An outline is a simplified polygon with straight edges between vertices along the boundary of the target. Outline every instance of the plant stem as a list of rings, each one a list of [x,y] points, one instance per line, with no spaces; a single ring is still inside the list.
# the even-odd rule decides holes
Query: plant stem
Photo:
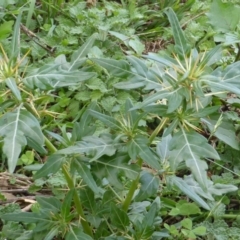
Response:
[[[45,140],[45,144],[48,149],[51,153],[55,153],[57,150],[53,144],[45,137],[47,136],[44,136]]]
[[[140,177],[140,173],[135,180],[133,180],[130,188],[127,195],[125,200],[122,206],[122,208],[126,213],[128,209],[135,191],[137,189]],[[142,160],[140,158],[138,161],[138,164],[141,168],[142,164]]]
[[[170,119],[166,118],[163,118],[159,125],[158,126],[152,133],[149,139],[149,144],[151,144],[155,138],[165,125],[168,121]]]
[[[70,189],[74,189],[74,195],[73,197],[77,212],[81,218],[81,223],[83,227],[85,233],[93,237],[92,229],[91,228],[87,222],[86,219],[82,206],[80,199],[75,188],[74,183],[65,165],[63,165],[62,168],[66,181],[67,179],[68,186]]]
[[[74,195],[73,197],[77,212],[79,215],[81,219],[81,222],[84,232],[92,237],[93,237],[92,229],[91,228],[89,224],[87,223],[86,218],[84,214],[81,202],[74,185],[74,182],[67,169],[65,165],[63,165],[62,168],[63,173],[67,182],[69,189],[74,189]],[[55,153],[57,150],[53,144],[45,137],[45,144],[48,149],[51,153]]]
[[[236,62],[240,60],[240,44],[238,42],[237,47],[238,45],[238,51],[236,56],[235,61]]]

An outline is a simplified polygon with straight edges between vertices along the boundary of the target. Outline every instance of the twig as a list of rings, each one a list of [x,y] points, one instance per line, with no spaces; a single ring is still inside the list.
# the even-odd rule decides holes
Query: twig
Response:
[[[19,26],[21,26],[21,30],[29,37],[38,45],[50,53],[53,54],[56,49],[56,47],[52,47],[48,45],[45,43],[40,43],[41,39],[34,33],[27,28],[27,27],[22,24]]]

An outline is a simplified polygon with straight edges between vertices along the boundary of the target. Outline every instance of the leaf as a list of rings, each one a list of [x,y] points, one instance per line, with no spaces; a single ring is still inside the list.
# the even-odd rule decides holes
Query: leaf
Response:
[[[60,231],[59,226],[55,226],[52,228],[51,229],[46,235],[43,240],[52,240],[57,234],[58,236],[59,229]]]
[[[137,136],[130,141],[129,141],[127,145],[128,147],[128,152],[130,157],[134,160],[139,156],[143,159],[143,161],[152,167],[156,169],[160,169],[160,165],[159,160],[156,155],[152,152],[148,145],[148,139],[145,137],[141,136]]]
[[[65,235],[65,240],[93,240],[90,236],[84,233],[81,228],[77,227],[73,227],[75,228],[71,228],[71,230],[67,232],[66,237]]]
[[[210,208],[206,202],[190,188],[186,182],[184,182],[184,180],[178,177],[174,176],[171,176],[167,177],[167,182],[168,180],[169,184],[177,186],[179,190],[180,190],[184,193],[191,199],[201,206],[202,207],[207,210],[210,210]]]
[[[185,202],[183,203],[177,203],[176,208],[174,208],[170,211],[169,215],[175,216],[179,215],[188,216],[201,213],[201,212],[198,206],[194,203]],[[175,214],[176,212],[178,214]],[[178,210],[176,211],[174,210]],[[175,211],[175,213],[173,212]]]
[[[183,32],[181,28],[178,20],[176,15],[172,9],[170,8],[168,8],[164,11],[167,15],[172,28],[174,40],[175,42],[175,46],[176,52],[180,55],[178,56],[184,57],[189,53],[190,49],[190,48],[186,40]]]
[[[44,137],[41,130],[39,123],[35,117],[27,111],[19,107],[15,111],[7,113],[0,118],[0,134],[4,139],[3,151],[6,155],[8,159],[9,172],[12,173],[14,172],[18,159],[22,149],[27,143],[27,137],[33,139],[38,146],[42,147],[44,143]]]
[[[42,217],[40,214],[27,212],[22,212],[18,213],[10,213],[2,215],[1,214],[1,219],[8,221],[20,222],[29,223],[35,223],[40,221],[45,222],[51,223],[51,221]]]
[[[20,11],[20,13],[18,15],[17,19],[15,23],[13,32],[12,36],[11,47],[11,53],[10,57],[11,59],[19,57],[20,47],[19,49],[20,35],[20,28],[22,15],[22,11]]]
[[[185,228],[189,230],[193,229],[192,228],[192,220],[188,218],[185,219],[184,218],[181,222],[181,225]]]
[[[118,229],[125,230],[128,226],[130,222],[128,216],[126,212],[116,206],[115,204],[111,203],[111,220],[112,224],[118,228]]]
[[[226,120],[222,120],[220,125],[218,127],[218,120],[209,119],[205,118],[206,119],[201,119],[203,123],[205,123],[209,129],[213,134],[215,136],[219,139],[233,148],[237,150],[239,150],[239,142],[236,135],[236,131],[232,123]]]
[[[229,91],[234,93],[238,95],[240,95],[240,84],[239,80],[240,74],[240,62],[238,61],[229,65],[225,68],[219,67],[212,72],[211,75],[203,76],[202,82],[203,80],[206,84],[207,82],[210,87],[212,87],[212,92],[221,90],[222,91]]]
[[[203,237],[206,233],[206,227],[202,226],[199,226],[197,227],[192,230],[194,233],[194,234],[202,236],[203,234]]]
[[[70,189],[67,193],[63,201],[61,209],[61,215],[63,218],[63,219],[67,220],[67,218],[70,214],[71,206],[72,208],[72,203],[73,195],[75,190],[74,189]]]
[[[106,126],[111,127],[109,128],[117,129],[121,130],[121,125],[116,119],[112,117],[98,112],[94,110],[90,109],[91,110],[88,110],[90,114],[91,115],[96,118],[103,122]]]
[[[130,69],[130,65],[124,60],[105,59],[102,58],[92,58],[91,60],[104,68],[115,77],[126,78],[133,75]]]
[[[87,165],[77,159],[75,159],[75,161],[73,163],[74,168],[76,169],[82,178],[83,180],[92,191],[97,194],[99,193],[99,190],[97,185],[92,175],[90,170]]]
[[[14,21],[7,21],[3,22],[0,26],[0,39],[4,39],[8,37],[12,31],[12,27],[14,23]]]
[[[52,196],[48,197],[40,196],[36,196],[36,199],[38,203],[39,204],[41,209],[45,211],[45,210],[49,211],[49,216],[51,216],[50,212],[54,212],[55,213],[59,212],[62,205],[59,199],[55,197]]]
[[[159,178],[146,171],[142,171],[140,175],[139,183],[141,184],[140,190],[139,191],[136,197],[135,196],[135,201],[137,201],[139,202],[144,200],[156,194],[159,189],[160,185],[159,187],[160,183]]]
[[[24,77],[23,81],[26,86],[32,89],[33,89],[35,85],[36,87],[44,90],[49,89],[56,88],[60,87],[73,86],[80,83],[81,82],[89,79],[95,76],[96,74],[91,72],[87,72],[75,70],[71,71],[65,70],[59,68],[59,64],[47,64],[39,68],[35,68]]]
[[[212,201],[214,200],[213,196],[212,195],[222,196],[222,195],[227,193],[229,192],[236,191],[237,189],[237,187],[233,185],[229,184],[222,184],[218,183],[214,184],[212,181],[208,180],[207,181],[207,191],[203,191],[203,190],[199,184],[199,183],[194,180],[193,176],[189,175],[190,176],[185,176],[184,180],[190,189],[194,192],[203,197]]]
[[[70,66],[68,70],[69,71],[71,71],[79,67],[81,64],[83,60],[91,49],[94,43],[97,36],[96,32],[95,34],[88,38],[88,39],[79,49],[72,54]]]
[[[40,170],[33,176],[35,180],[36,179],[40,179],[39,178],[48,176],[50,174],[55,174],[62,166],[66,161],[67,160],[65,156],[57,154],[54,154],[48,157],[46,162]]]
[[[139,172],[139,167],[135,164],[130,164],[129,162],[130,160],[128,155],[126,154],[122,154],[118,153],[114,155],[109,157],[105,156],[95,161],[93,165],[92,166],[92,172],[94,172],[98,179],[102,181],[102,179],[106,178],[107,179],[109,184],[118,187],[116,188],[121,188],[123,187],[121,181],[118,179],[122,176],[125,176],[130,179],[134,181],[137,177]]]
[[[65,154],[69,155],[74,154],[80,154],[84,155],[85,154],[89,157],[91,162],[96,160],[100,158],[101,156],[106,155],[111,156],[115,153],[116,149],[116,147],[111,138],[107,135],[101,135],[100,137],[90,136],[85,137],[84,136],[83,141],[76,142],[76,144],[77,145],[68,147],[69,148],[62,149],[56,152],[58,154]]]
[[[170,143],[172,138],[172,136],[170,135],[165,136],[167,137],[162,137],[161,141],[159,142],[158,142],[156,151],[157,151],[158,156],[160,156],[161,162],[164,162],[168,160],[169,156]]]
[[[159,210],[160,200],[160,199],[158,196],[151,205],[148,212],[144,217],[142,221],[143,222],[137,221],[134,227],[136,232],[135,234],[135,238],[138,239],[149,239],[152,235],[154,231],[154,227],[156,216]]]
[[[175,170],[180,162],[185,161],[187,166],[192,172],[194,176],[199,183],[203,189],[207,189],[207,176],[206,172],[207,166],[206,162],[200,158],[208,158],[219,159],[218,153],[216,151],[212,146],[208,144],[206,139],[201,135],[195,132],[191,131],[192,132],[187,132],[183,129],[174,135],[170,143],[171,147],[171,153],[169,161],[172,169]]]
[[[214,28],[219,32],[222,32],[227,33],[233,31],[235,31],[238,23],[239,23],[240,19],[239,12],[240,11],[240,7],[236,4],[230,1],[214,0],[211,4],[209,13],[206,15],[209,17],[209,21]]]

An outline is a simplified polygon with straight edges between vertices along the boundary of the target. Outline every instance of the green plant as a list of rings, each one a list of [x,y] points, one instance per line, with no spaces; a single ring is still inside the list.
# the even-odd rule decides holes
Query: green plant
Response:
[[[210,185],[215,189],[214,194],[220,195],[229,190],[237,190],[234,186],[223,185],[219,186],[212,184],[206,173],[207,166],[206,159],[219,159],[218,153],[207,141],[214,136],[234,148],[239,150],[239,145],[236,139],[234,125],[223,114],[218,111],[219,106],[213,104],[212,97],[221,99],[224,102],[225,92],[230,91],[236,94],[240,93],[238,86],[237,79],[238,74],[237,70],[239,63],[231,64],[225,70],[221,67],[217,68],[216,64],[221,54],[221,46],[217,46],[207,53],[198,53],[196,49],[191,50],[180,27],[176,16],[172,10],[168,9],[166,13],[172,26],[175,43],[173,57],[165,56],[160,56],[151,53],[145,57],[148,59],[153,60],[151,68],[146,65],[149,63],[134,57],[128,57],[130,64],[122,60],[116,61],[105,59],[91,59],[96,63],[107,69],[112,74],[116,76],[129,79],[129,80],[115,84],[115,88],[128,89],[132,89],[142,87],[146,90],[151,90],[155,89],[155,93],[149,95],[133,109],[138,109],[142,108],[145,112],[154,114],[161,120],[158,126],[150,138],[152,140],[160,133],[163,128],[166,128],[163,134],[163,139],[158,143],[157,147],[160,159],[157,161],[163,163],[171,172],[178,173],[178,169],[187,168],[191,171],[191,175],[182,180],[178,177],[170,176],[166,175],[166,179],[170,184],[175,185],[179,188],[200,205],[208,209],[207,204],[200,200],[199,196],[213,200]],[[203,136],[203,132],[208,135],[208,140]],[[162,155],[161,149],[165,149],[165,155]],[[194,184],[199,190],[193,188]],[[227,134],[230,138],[225,138]],[[167,102],[166,106],[163,101]],[[170,137],[170,133],[174,134]]]
[[[0,173],[0,183],[4,186],[0,194],[1,237],[9,239],[72,239],[131,240],[187,239],[236,239],[239,233],[238,206],[240,199],[238,190],[239,180],[239,118],[238,113],[240,88],[238,83],[239,63],[222,62],[222,56],[227,50],[221,45],[216,45],[212,38],[203,38],[207,16],[193,16],[200,5],[206,13],[210,7],[209,19],[217,19],[216,14],[209,1],[162,1],[159,8],[156,1],[130,1],[113,2],[105,1],[87,7],[86,3],[71,1],[67,4],[62,1],[45,1],[36,9],[34,0],[27,3],[10,1],[4,4],[2,28],[6,32],[0,37],[2,42],[0,68],[1,81],[0,116],[1,153],[7,159],[10,173],[17,169],[18,175]],[[24,197],[38,193],[35,203],[28,212],[20,212],[20,205],[8,205],[8,190],[22,177],[27,175],[31,184],[27,193],[25,188]],[[139,57],[145,49],[141,41],[149,32],[153,39],[158,31],[163,33],[163,38],[175,43],[157,54],[152,53]],[[33,50],[29,52],[29,40],[18,33],[21,28],[28,32]],[[44,41],[57,48],[51,52],[46,45],[38,47],[36,42]],[[8,9],[15,10],[14,15],[28,8],[28,14],[22,13],[16,19]],[[193,26],[197,22],[201,27],[196,38]],[[13,23],[13,18],[15,22],[14,33],[9,37]],[[78,44],[85,42],[79,49]],[[4,161],[1,167],[5,169]],[[21,25],[21,21],[28,26]]]

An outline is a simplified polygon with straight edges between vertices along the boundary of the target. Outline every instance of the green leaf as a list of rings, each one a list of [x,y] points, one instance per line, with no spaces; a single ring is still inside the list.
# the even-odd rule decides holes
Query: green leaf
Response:
[[[90,236],[84,233],[81,228],[77,227],[73,227],[75,228],[71,228],[70,231],[69,230],[65,237],[65,240],[93,240]]]
[[[201,236],[206,234],[206,227],[202,226],[198,226],[200,227],[197,227],[192,230],[194,233],[194,234],[199,235]]]
[[[47,234],[44,238],[44,240],[52,240],[57,234],[58,236],[58,233],[60,230],[59,226],[56,226],[52,228]]]
[[[75,190],[74,189],[70,189],[66,195],[62,204],[61,211],[61,215],[66,221],[67,219],[67,218],[70,214],[70,212],[72,204],[73,195]]]
[[[236,4],[235,3],[230,1],[214,0],[211,5],[209,13],[207,15],[211,24],[218,32],[222,32],[227,33],[233,31],[235,31],[238,23],[239,23],[240,19],[239,10],[240,12],[240,7]]]
[[[207,181],[207,191],[203,191],[203,190],[199,184],[199,183],[194,180],[193,176],[189,175],[191,176],[186,176],[184,179],[185,182],[191,190],[192,191],[201,196],[212,201],[214,201],[214,199],[212,195],[215,195],[220,196],[225,194],[229,192],[236,191],[237,189],[237,187],[233,185],[229,184],[224,184],[218,183],[214,184],[212,181],[208,180]]]
[[[177,208],[173,208],[170,212],[169,215],[176,216],[174,215],[180,215],[187,216],[201,213],[201,212],[198,206],[194,203],[190,203],[186,202],[187,203],[183,202],[185,203],[177,203],[176,207]],[[177,214],[174,213],[174,211],[175,209],[178,211],[175,211]]]
[[[32,89],[33,89],[35,85],[36,87],[44,90],[49,89],[61,87],[72,86],[76,85],[83,81],[87,80],[95,76],[96,74],[91,72],[87,72],[75,70],[71,71],[66,70],[59,68],[59,64],[47,64],[39,68],[35,68],[24,77],[23,81],[26,86]]]
[[[6,85],[10,88],[12,92],[17,99],[18,101],[22,101],[22,99],[21,94],[15,81],[13,78],[7,78],[5,81]]]
[[[202,118],[202,122],[206,124],[209,129],[213,134],[215,136],[219,139],[233,148],[237,150],[239,150],[239,142],[236,135],[236,131],[232,123],[226,120],[222,120],[219,126],[218,124],[218,120],[214,120],[207,118],[203,119]]]
[[[115,77],[126,78],[133,75],[130,69],[130,65],[126,61],[122,60],[106,59],[95,58],[91,59],[91,60],[104,68]]]
[[[102,179],[106,178],[108,180],[109,184],[113,185],[119,188],[122,188],[122,184],[120,180],[120,176],[125,176],[130,179],[134,180],[137,178],[139,171],[139,167],[135,164],[129,164],[130,159],[128,155],[126,154],[122,154],[118,153],[110,157],[106,156],[105,156],[101,158],[94,162],[92,166],[92,172],[94,172],[98,179],[102,181]]]
[[[145,200],[145,199],[150,197],[156,194],[159,189],[160,181],[159,182],[159,177],[157,177],[146,171],[142,171],[140,175],[140,179],[139,182],[141,185],[139,192],[135,198],[135,201],[140,201],[138,202]]]
[[[118,228],[118,229],[125,230],[128,226],[130,222],[128,216],[126,212],[116,206],[115,204],[111,203],[111,220],[112,224]]]
[[[67,160],[65,156],[57,154],[54,154],[48,157],[46,162],[40,170],[34,175],[34,179],[39,179],[39,178],[48,176],[49,174],[53,174],[57,172],[62,166],[66,161]]]
[[[239,80],[240,74],[240,62],[238,61],[229,65],[225,68],[220,67],[214,70],[211,74],[212,75],[203,76],[201,80],[202,81],[206,83],[211,87],[213,92],[225,91],[229,91],[238,95],[240,95],[240,84]]]
[[[48,197],[40,196],[36,196],[36,199],[38,203],[39,204],[41,209],[49,211],[49,217],[50,215],[51,217],[51,213],[50,212],[54,212],[55,213],[59,212],[62,205],[62,204],[58,198],[52,196]]]
[[[0,39],[4,39],[8,37],[8,36],[12,31],[12,27],[14,23],[14,21],[7,21],[3,22],[0,26]]]
[[[178,56],[184,57],[189,53],[190,49],[183,32],[181,28],[178,20],[176,15],[172,9],[171,8],[167,8],[165,11],[165,12],[167,15],[172,28],[174,40],[175,42],[175,46],[176,52],[180,55]]]
[[[20,13],[19,13],[16,21],[14,26],[14,30],[12,35],[11,48],[11,57],[10,57],[11,59],[16,58],[19,56],[20,48],[19,49],[20,35],[20,29],[22,14],[21,10]]]
[[[185,219],[184,218],[181,222],[181,225],[185,228],[189,230],[193,229],[192,228],[192,220],[188,218]]]
[[[116,147],[112,139],[107,135],[101,135],[100,137],[90,136],[85,137],[84,136],[83,141],[78,142],[77,141],[75,146],[73,146],[60,150],[55,153],[60,154],[65,154],[69,155],[74,154],[83,154],[87,155],[90,159],[91,162],[96,160],[101,157],[101,156],[106,155],[110,156],[114,154],[116,150]]]
[[[146,163],[152,167],[156,169],[160,169],[160,165],[158,157],[155,155],[149,147],[148,144],[148,139],[145,137],[141,136],[137,136],[130,141],[128,143],[128,151],[129,155],[133,160],[137,159],[137,156],[140,156],[143,160]]]
[[[79,49],[72,54],[71,61],[68,71],[71,71],[77,68],[86,60],[84,59],[91,49],[94,43],[97,36],[96,32],[95,34],[88,38],[88,39]]]
[[[160,156],[161,162],[164,162],[168,160],[169,156],[170,143],[172,138],[172,136],[171,135],[167,135],[166,137],[162,137],[161,141],[159,142],[158,142],[156,151],[157,151],[158,156]]]
[[[0,134],[4,139],[3,151],[6,155],[8,159],[9,172],[12,173],[14,172],[18,159],[22,149],[27,143],[27,137],[33,139],[38,146],[42,147],[44,143],[44,137],[41,130],[39,123],[35,117],[27,111],[18,107],[15,111],[7,113],[0,118]]]
[[[80,161],[76,159],[75,160],[73,164],[74,167],[78,172],[82,178],[89,188],[91,188],[92,191],[97,194],[99,193],[99,190],[97,185],[92,175],[90,170],[87,165]]]
[[[88,110],[91,115],[96,118],[103,122],[107,126],[111,128],[121,130],[121,125],[116,119],[112,117],[98,112],[94,110],[90,110],[92,109]]]
[[[50,224],[51,222],[50,220],[43,218],[40,214],[27,212],[21,212],[19,213],[10,213],[2,215],[1,214],[1,219],[8,221],[20,222],[29,223],[35,223],[40,221],[45,222]]]
[[[198,195],[191,189],[185,181],[178,177],[174,176],[169,176],[167,179],[168,182],[172,185],[174,185],[178,187],[178,189],[185,193],[188,197],[194,201],[202,207],[207,210],[210,210],[210,208],[208,204]]]
[[[175,170],[180,162],[185,161],[187,167],[189,167],[193,174],[196,179],[202,187],[203,189],[207,189],[207,176],[206,172],[207,166],[206,162],[200,158],[208,158],[219,159],[218,153],[216,151],[212,146],[208,144],[207,140],[201,135],[195,132],[191,131],[192,132],[187,132],[183,129],[174,135],[170,143],[171,147],[171,153],[169,161],[172,169]]]

